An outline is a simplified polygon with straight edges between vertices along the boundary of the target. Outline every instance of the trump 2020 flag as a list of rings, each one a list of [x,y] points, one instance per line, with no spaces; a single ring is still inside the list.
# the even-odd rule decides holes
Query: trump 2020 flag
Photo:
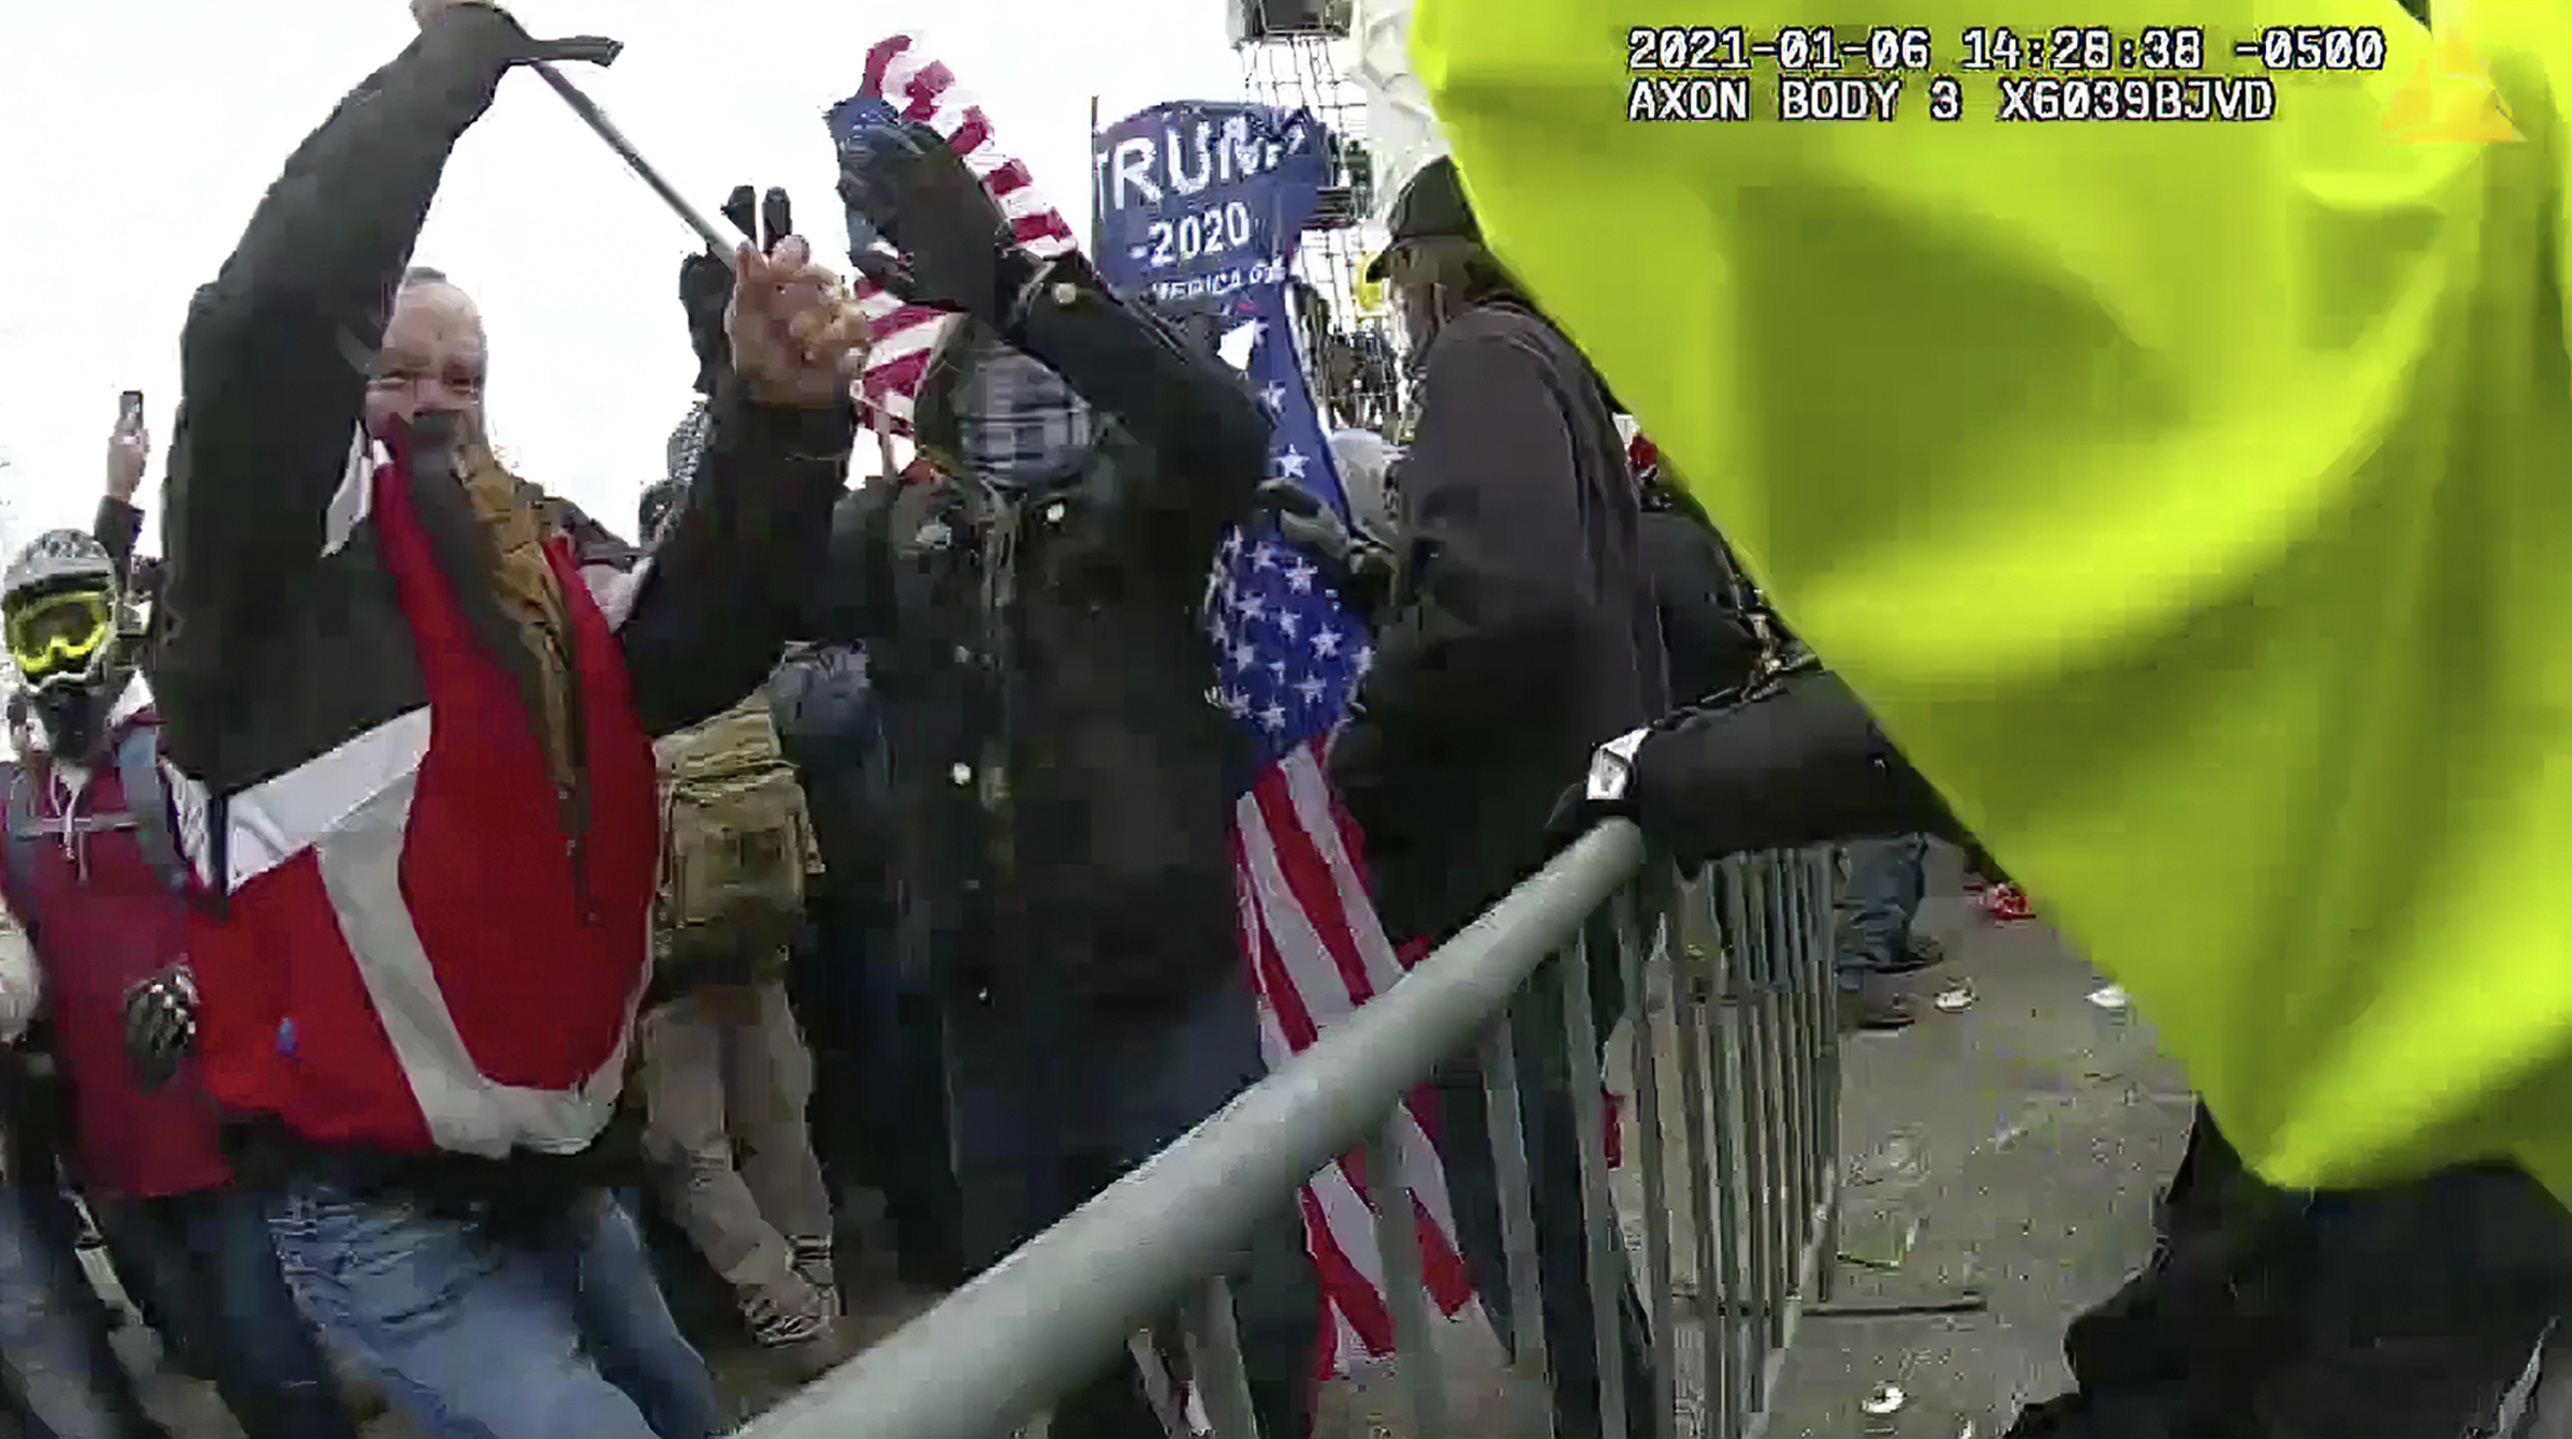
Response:
[[[1217,653],[1214,695],[1250,738],[1256,762],[1235,806],[1231,840],[1239,906],[1238,935],[1260,1004],[1263,1048],[1274,1066],[1401,978],[1404,967],[1377,920],[1361,872],[1358,833],[1328,784],[1320,753],[1371,658],[1370,637],[1315,561],[1265,523],[1231,531],[1219,552],[1206,622]],[[1097,137],[1098,268],[1120,292],[1203,298],[1236,337],[1248,327],[1250,378],[1273,420],[1272,475],[1298,484],[1345,516],[1347,508],[1297,355],[1285,301],[1289,260],[1327,174],[1322,127],[1307,113],[1249,104],[1180,102],[1153,107],[1117,123]],[[1324,1340],[1316,1358],[1335,1371],[1394,1350],[1384,1273],[1367,1202],[1375,1179],[1355,1152],[1319,1171],[1298,1196],[1307,1242],[1322,1284]],[[1395,1119],[1395,1148],[1421,1244],[1425,1285],[1439,1312],[1453,1316],[1472,1296],[1430,1134],[1431,1102],[1425,1092],[1411,1094]]]

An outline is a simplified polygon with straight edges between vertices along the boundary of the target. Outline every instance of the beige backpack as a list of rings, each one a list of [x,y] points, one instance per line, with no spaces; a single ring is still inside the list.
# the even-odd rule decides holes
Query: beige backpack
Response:
[[[707,951],[759,953],[784,949],[801,920],[807,875],[819,867],[804,795],[778,745],[763,687],[727,712],[657,742],[664,820],[663,862],[655,910],[655,937],[664,955],[681,961]]]

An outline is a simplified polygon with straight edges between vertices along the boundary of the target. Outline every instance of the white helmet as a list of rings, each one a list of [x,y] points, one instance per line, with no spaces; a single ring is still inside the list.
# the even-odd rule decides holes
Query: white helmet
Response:
[[[90,687],[103,679],[113,665],[119,617],[119,580],[113,559],[96,539],[78,530],[62,529],[44,532],[20,551],[0,577],[0,619],[11,658],[28,690],[35,695],[67,687]]]

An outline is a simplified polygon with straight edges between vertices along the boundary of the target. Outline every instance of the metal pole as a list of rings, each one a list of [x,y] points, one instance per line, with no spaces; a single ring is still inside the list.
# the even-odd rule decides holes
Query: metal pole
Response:
[[[600,109],[550,62],[539,61],[530,66],[555,90],[571,108],[686,223],[701,236],[715,253],[731,261],[741,242],[737,237],[728,237],[701,214],[645,160]]]
[[[1093,255],[1103,255],[1105,251],[1102,229],[1104,215],[1103,188],[1103,175],[1097,152],[1097,144],[1100,128],[1100,97],[1094,93],[1089,99],[1089,136],[1091,143],[1092,180],[1091,195],[1091,239],[1090,250]]]
[[[1444,1378],[1436,1347],[1423,1279],[1424,1266],[1413,1195],[1404,1180],[1396,1134],[1403,1103],[1399,1097],[1385,1124],[1370,1137],[1365,1152],[1367,1198],[1373,1211],[1387,1304],[1394,1329],[1397,1381],[1408,1399],[1413,1439],[1448,1439]]]

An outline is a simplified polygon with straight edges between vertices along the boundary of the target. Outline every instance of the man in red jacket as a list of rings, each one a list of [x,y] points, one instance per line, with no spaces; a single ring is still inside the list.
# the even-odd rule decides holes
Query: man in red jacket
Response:
[[[274,1224],[289,1276],[317,1318],[380,1365],[398,1402],[431,1431],[512,1439],[692,1439],[726,1427],[701,1363],[678,1336],[610,1186],[635,1178],[625,1146],[606,1143],[644,981],[658,830],[652,739],[723,710],[758,683],[778,657],[843,483],[855,424],[846,381],[863,322],[800,238],[742,250],[705,464],[648,560],[505,471],[483,428],[484,335],[460,290],[405,267],[451,148],[518,64],[601,57],[598,42],[538,43],[501,10],[469,0],[413,0],[420,38],[354,92],[291,158],[217,278],[197,295],[182,340],[183,405],[173,446],[154,672],[184,851],[210,896],[191,928],[191,973],[151,986],[128,1017],[143,1052],[193,1023],[208,1086],[286,1193]]]

